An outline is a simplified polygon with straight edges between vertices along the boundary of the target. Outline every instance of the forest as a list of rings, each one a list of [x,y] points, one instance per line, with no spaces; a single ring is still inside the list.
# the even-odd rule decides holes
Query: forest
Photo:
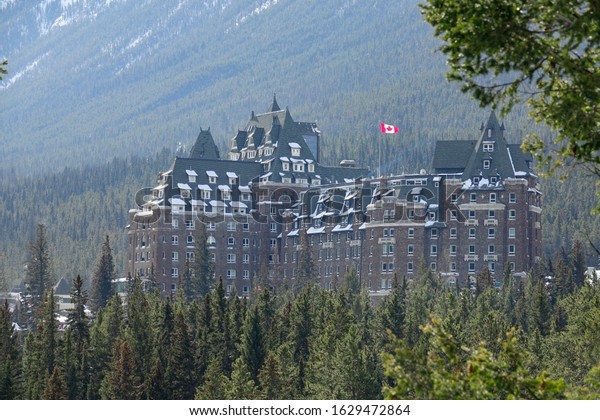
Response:
[[[203,296],[186,296],[182,289],[166,300],[155,291],[145,291],[139,278],[130,279],[126,300],[117,292],[101,299],[98,286],[85,291],[81,277],[74,280],[71,295],[74,306],[63,323],[56,320],[53,288],[31,292],[20,317],[29,317],[30,331],[15,331],[7,302],[0,309],[0,399],[351,399],[596,399],[600,397],[600,289],[597,279],[585,278],[581,246],[576,246],[532,271],[522,282],[515,279],[509,269],[504,271],[501,286],[497,288],[489,272],[479,273],[474,287],[460,290],[446,285],[423,264],[414,280],[396,277],[392,291],[380,301],[374,301],[365,289],[360,289],[356,272],[350,271],[338,283],[340,287],[329,292],[308,281],[299,292],[254,290],[248,299],[226,294],[221,280]],[[103,267],[108,260],[100,258],[95,269],[95,281],[101,281]],[[98,311],[84,310],[90,302]]]

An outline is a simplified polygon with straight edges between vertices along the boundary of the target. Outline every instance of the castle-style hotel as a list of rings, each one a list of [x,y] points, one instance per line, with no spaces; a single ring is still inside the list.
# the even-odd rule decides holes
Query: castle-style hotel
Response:
[[[315,280],[327,289],[354,267],[362,285],[374,292],[390,289],[395,274],[412,278],[423,263],[450,284],[466,288],[486,266],[498,280],[507,266],[518,276],[523,276],[542,255],[540,218],[542,199],[538,178],[531,169],[531,157],[521,151],[519,144],[508,144],[504,136],[505,129],[492,112],[473,141],[437,141],[430,171],[386,177],[372,178],[370,169],[357,167],[351,159],[334,167],[322,165],[319,160],[320,132],[316,124],[294,121],[289,111],[280,109],[275,98],[265,114],[252,114],[245,128],[233,136],[226,160],[221,158],[210,131],[201,131],[188,156],[176,158],[171,167],[160,173],[156,185],[149,190],[145,201],[129,211],[128,240],[128,271],[145,279],[153,277],[161,291],[168,294],[177,289],[184,271],[196,258],[196,231],[201,223],[206,229],[208,249],[216,278],[221,277],[228,291],[247,296],[255,287],[260,274],[268,273],[267,286],[274,289],[297,282],[299,264],[309,255],[314,265]]]

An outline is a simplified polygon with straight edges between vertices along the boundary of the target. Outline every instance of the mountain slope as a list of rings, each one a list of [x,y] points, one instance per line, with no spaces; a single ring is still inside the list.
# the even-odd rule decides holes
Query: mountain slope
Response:
[[[442,55],[433,53],[435,42],[430,28],[422,22],[416,0],[395,3],[376,0],[284,0],[249,3],[243,0],[181,1],[175,5],[155,0],[142,2],[122,1],[46,0],[31,8],[26,2],[3,1],[0,7],[3,16],[0,33],[7,41],[0,53],[9,59],[9,74],[0,90],[1,147],[0,170],[15,172],[58,170],[64,166],[109,159],[114,156],[154,153],[164,146],[173,147],[178,142],[190,143],[202,126],[209,126],[223,148],[253,108],[262,112],[276,92],[282,105],[289,104],[296,119],[317,120],[332,148],[324,156],[334,163],[338,149],[368,165],[376,163],[376,154],[350,155],[360,145],[369,149],[378,122],[385,119],[402,126],[404,144],[426,146],[419,156],[431,152],[432,136],[444,136],[448,127],[460,127],[450,137],[470,136],[484,117],[467,98],[443,80],[444,64]],[[392,171],[415,161],[401,158],[388,168]]]

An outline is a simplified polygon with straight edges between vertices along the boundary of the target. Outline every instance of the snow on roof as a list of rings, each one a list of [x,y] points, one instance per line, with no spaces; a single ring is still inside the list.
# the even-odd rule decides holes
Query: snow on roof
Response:
[[[177,185],[179,189],[191,190],[191,187],[186,183],[178,183]]]
[[[287,157],[280,157],[280,160],[285,162],[289,162],[289,158]]]
[[[170,198],[169,200],[172,205],[184,205],[186,204],[185,201],[179,198],[173,197],[174,198]]]
[[[199,184],[198,187],[199,190],[212,191],[212,188],[209,186],[205,184]]]
[[[248,208],[248,207],[245,203],[237,201],[232,201],[231,203],[231,207],[238,208]]]
[[[259,178],[267,178],[271,176],[272,174],[272,172],[269,172],[265,174],[260,176]]]
[[[218,176],[215,171],[209,170],[207,171],[206,172],[207,176],[212,177],[218,177]]]
[[[290,142],[289,145],[291,148],[301,148],[301,147],[298,143],[292,142]]]
[[[226,192],[230,192],[231,190],[231,188],[227,185],[219,185],[218,188],[221,191]]]
[[[246,186],[239,186],[238,188],[240,192],[246,193],[250,193],[251,191],[250,187]]]
[[[197,176],[197,173],[193,170],[186,170],[187,175],[192,176]]]
[[[325,227],[316,228],[312,227],[311,227],[307,229],[307,234],[313,234],[322,233],[325,231]]]
[[[225,207],[228,205],[222,201],[214,200],[212,200],[208,203],[212,206],[215,207]]]
[[[238,175],[234,172],[226,172],[226,175],[230,178],[238,178]]]

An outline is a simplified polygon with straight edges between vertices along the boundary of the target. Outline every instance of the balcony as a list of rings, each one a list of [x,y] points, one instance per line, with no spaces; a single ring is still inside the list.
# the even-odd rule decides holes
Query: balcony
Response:
[[[464,261],[478,261],[478,255],[466,254],[464,257]]]
[[[498,220],[496,219],[486,219],[484,222],[484,226],[497,226],[498,224]]]
[[[477,219],[469,219],[465,220],[465,226],[478,226],[479,224]]]
[[[498,260],[498,255],[492,254],[486,254],[488,255],[484,255],[484,261],[492,261],[497,262]]]
[[[378,244],[395,244],[395,238],[391,238],[389,237],[387,238],[379,238],[378,240]]]

